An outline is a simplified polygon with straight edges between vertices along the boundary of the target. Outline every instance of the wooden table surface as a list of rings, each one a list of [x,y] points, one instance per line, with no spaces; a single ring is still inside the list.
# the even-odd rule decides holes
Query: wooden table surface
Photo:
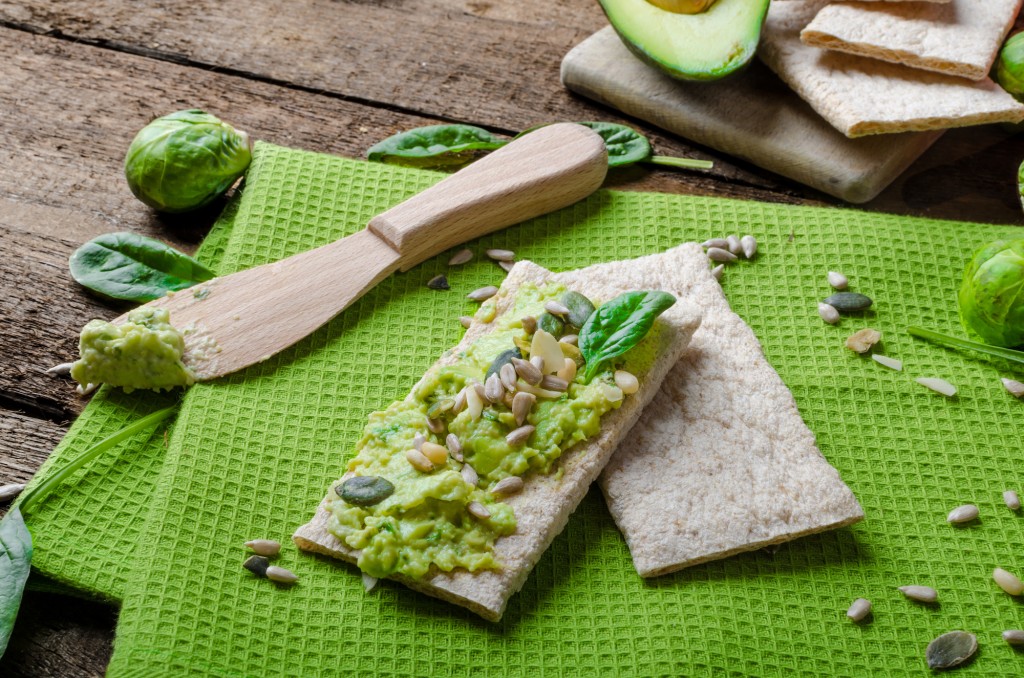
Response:
[[[595,0],[292,0],[286,3],[261,0],[15,0],[0,0],[0,342],[0,484],[28,480],[85,405],[66,381],[45,375],[45,368],[76,357],[77,332],[92,317],[113,318],[117,313],[82,291],[67,273],[67,257],[81,242],[105,232],[129,230],[159,238],[191,252],[217,215],[211,211],[172,219],[158,217],[131,195],[122,176],[123,155],[133,135],[154,117],[194,106],[217,114],[260,139],[283,145],[360,158],[371,144],[398,131],[426,124],[462,121],[508,135],[538,123],[559,120],[608,120],[630,124],[650,135],[659,153],[713,159],[716,167],[709,174],[635,168],[613,171],[605,185],[617,189],[723,196],[774,202],[841,206],[835,200],[777,176],[628,119],[565,91],[559,83],[559,63],[565,52],[607,23]],[[951,131],[866,209],[891,213],[999,223],[1022,224],[1015,172],[1024,156],[1024,135],[1015,138],[996,126]],[[29,592],[0,672],[4,676],[101,676],[111,653],[117,611],[101,604]]]

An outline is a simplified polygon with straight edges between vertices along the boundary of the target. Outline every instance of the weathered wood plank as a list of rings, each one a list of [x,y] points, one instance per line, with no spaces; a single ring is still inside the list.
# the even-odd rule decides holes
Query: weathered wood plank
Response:
[[[27,482],[43,463],[66,432],[67,425],[58,424],[6,410],[0,409],[0,485]]]

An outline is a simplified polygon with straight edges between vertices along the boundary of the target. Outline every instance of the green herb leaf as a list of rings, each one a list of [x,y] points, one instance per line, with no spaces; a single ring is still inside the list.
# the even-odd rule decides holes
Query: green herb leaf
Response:
[[[101,235],[84,244],[71,255],[69,264],[72,277],[82,285],[106,297],[139,302],[147,302],[164,296],[167,292],[181,290],[216,277],[215,273],[187,255],[159,241],[132,233],[118,232]]]
[[[627,165],[646,160],[651,156],[652,152],[651,146],[647,138],[632,128],[622,125],[606,122],[582,122],[577,123],[587,127],[598,133],[604,140],[608,155],[608,166],[613,167]]]
[[[960,338],[950,335],[918,327],[912,326],[907,329],[909,334],[938,344],[960,349],[975,351],[1003,358],[1015,362],[1024,364],[1024,352],[990,345]]]
[[[32,539],[18,507],[13,507],[4,517],[0,524],[0,657],[4,654],[12,632],[26,582],[28,578],[33,551]]]
[[[638,291],[625,293],[605,303],[590,316],[579,333],[579,347],[586,362],[585,381],[589,381],[604,362],[621,355],[638,344],[649,332],[656,318],[676,302],[674,295],[659,291]]]
[[[509,142],[494,135],[486,130],[468,125],[451,124],[420,127],[389,137],[371,147],[367,152],[368,159],[372,161],[418,167],[440,167],[463,164],[473,159],[478,151],[491,151],[503,146]]]

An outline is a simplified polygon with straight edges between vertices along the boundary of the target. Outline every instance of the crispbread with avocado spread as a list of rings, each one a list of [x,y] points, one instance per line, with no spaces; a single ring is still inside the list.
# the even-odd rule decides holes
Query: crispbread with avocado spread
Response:
[[[343,501],[344,483],[335,483],[310,523],[299,528],[293,538],[300,548],[359,563],[368,573],[382,572],[416,590],[456,603],[490,620],[499,620],[511,595],[521,588],[532,568],[563,526],[624,436],[657,391],[662,379],[679,359],[700,322],[700,310],[686,300],[692,284],[717,285],[707,272],[709,262],[699,246],[689,243],[662,254],[555,274],[527,261],[516,263],[495,296],[482,306],[460,344],[437,361],[406,399],[372,416],[345,480],[374,467],[395,481],[393,490],[379,505],[401,500],[411,516],[423,505],[432,506],[428,515],[395,526],[386,518]],[[420,457],[439,452],[420,439],[423,455],[399,451],[413,440],[402,438],[388,451],[387,441],[405,434],[390,428],[390,421],[423,422],[427,419],[415,401],[429,389],[438,389],[479,346],[487,346],[488,354],[502,350],[488,343],[518,322],[525,298],[536,306],[549,289],[581,293],[598,305],[639,290],[665,290],[681,298],[661,314],[641,343],[612,362],[615,368],[630,371],[639,381],[635,393],[628,379],[612,382],[611,368],[589,380],[576,380],[570,398],[555,398],[538,392],[534,437],[551,436],[553,418],[568,431],[587,429],[587,434],[553,447],[566,447],[564,454],[548,460],[535,453],[531,436],[529,460],[511,454],[498,463],[488,457],[488,449],[505,445],[499,435],[488,439],[477,432],[465,434],[465,460],[481,467],[480,480],[472,491],[493,491],[505,468],[525,468],[523,489],[498,496],[500,503],[476,501],[470,511],[431,522],[434,516],[467,499],[458,480],[449,482],[459,464],[447,459],[435,470]],[[443,542],[454,534],[461,540],[449,547],[432,550],[430,562],[417,562],[417,553],[403,554],[397,566],[387,532],[407,541],[422,529],[423,543]],[[479,405],[482,393],[468,396],[469,404],[440,406],[450,430],[463,430],[474,405]],[[516,424],[509,424],[510,412],[497,406],[490,416],[502,436]],[[402,498],[402,483],[416,483],[429,500]],[[437,429],[429,442],[446,440],[446,430]],[[450,570],[438,567],[438,562],[459,564]],[[418,477],[408,468],[410,464],[423,469]],[[557,382],[544,381],[542,387],[558,388]],[[597,428],[593,414],[604,410]],[[366,532],[374,532],[374,542],[363,539]],[[492,550],[478,548],[491,539]],[[477,422],[488,420],[477,411]],[[362,521],[352,526],[353,515]],[[695,271],[707,273],[702,280]]]

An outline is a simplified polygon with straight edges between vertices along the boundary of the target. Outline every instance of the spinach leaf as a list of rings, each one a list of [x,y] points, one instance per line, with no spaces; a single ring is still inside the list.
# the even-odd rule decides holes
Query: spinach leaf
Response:
[[[647,160],[652,154],[652,148],[647,138],[632,128],[622,125],[606,122],[581,122],[577,123],[587,127],[598,133],[604,140],[608,155],[608,166],[613,167],[627,165]]]
[[[33,549],[31,535],[26,527],[19,508],[15,507],[8,512],[0,523],[0,657],[4,654],[12,632],[26,582],[29,575]]]
[[[586,321],[579,334],[579,348],[586,362],[584,379],[589,382],[604,362],[621,355],[638,344],[649,332],[656,318],[676,302],[674,295],[659,291],[637,291],[625,293],[601,305]]]
[[[453,124],[419,127],[387,138],[367,150],[368,160],[417,167],[439,167],[463,164],[473,159],[479,151],[495,150],[509,142],[483,129],[468,125]]]
[[[72,276],[79,283],[105,297],[140,302],[145,302],[162,297],[168,292],[184,289],[216,277],[215,273],[187,255],[157,240],[126,232],[103,234],[84,244],[71,255],[69,265]]]

